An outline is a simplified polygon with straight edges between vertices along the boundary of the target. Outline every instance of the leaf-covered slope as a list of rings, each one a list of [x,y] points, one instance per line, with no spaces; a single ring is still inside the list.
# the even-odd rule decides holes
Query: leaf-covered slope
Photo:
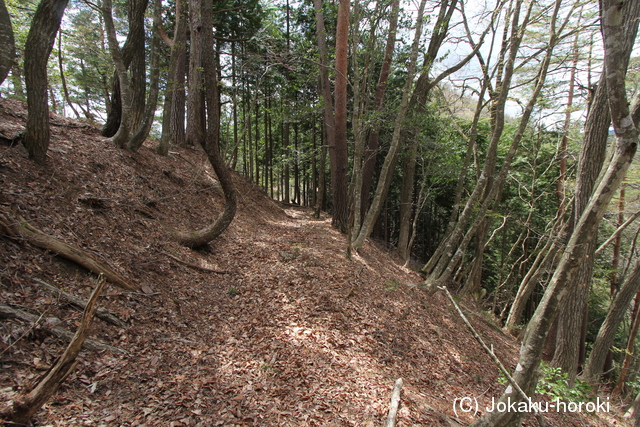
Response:
[[[127,351],[125,355],[82,351],[80,363],[56,396],[37,416],[38,423],[47,425],[160,426],[264,425],[283,426],[379,426],[386,417],[390,392],[397,377],[405,379],[399,425],[449,425],[443,413],[461,423],[471,422],[472,414],[453,414],[454,399],[477,396],[481,408],[502,391],[496,370],[442,294],[430,295],[411,283],[420,283],[419,275],[401,267],[397,259],[376,245],[368,244],[351,261],[345,258],[345,237],[330,227],[330,219],[312,220],[309,210],[279,207],[259,188],[235,175],[240,210],[227,232],[207,247],[194,252],[171,241],[171,230],[191,230],[218,216],[224,199],[203,153],[192,149],[173,149],[168,158],[157,156],[146,146],[137,155],[114,148],[94,127],[51,115],[53,137],[46,168],[36,167],[19,147],[0,146],[0,204],[10,207],[42,230],[94,254],[137,283],[151,287],[152,294],[129,293],[110,286],[100,304],[130,324],[120,329],[97,320],[90,337]],[[0,296],[1,302],[43,317],[36,327],[14,320],[1,320],[0,393],[3,406],[32,383],[62,351],[65,345],[45,332],[55,322],[73,331],[81,313],[33,280],[40,279],[87,298],[95,279],[81,268],[26,243],[0,236]],[[479,316],[471,314],[475,326],[509,367],[514,361],[518,345]],[[0,133],[10,140],[22,129],[26,113],[22,104],[0,99]],[[553,414],[549,419],[565,425],[583,425],[581,419]],[[588,416],[588,423],[605,426],[607,422]]]

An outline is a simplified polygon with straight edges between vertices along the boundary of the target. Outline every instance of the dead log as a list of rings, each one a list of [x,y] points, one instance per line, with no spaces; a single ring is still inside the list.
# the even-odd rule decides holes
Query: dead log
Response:
[[[17,239],[21,238],[38,247],[48,250],[74,262],[96,274],[103,274],[107,281],[117,286],[130,291],[152,291],[145,286],[142,288],[138,285],[130,281],[113,269],[90,254],[76,246],[68,244],[35,228],[23,218],[18,216],[17,221],[7,208],[0,206],[0,230],[12,238]]]
[[[74,305],[82,309],[85,309],[88,303],[80,298],[62,290],[57,287],[35,277],[33,280],[51,291],[60,294]],[[103,307],[98,307],[96,311],[95,316],[115,326],[122,327],[127,327],[126,323],[114,315],[110,313]]]
[[[28,313],[22,310],[16,309],[6,305],[0,304],[0,318],[9,319],[13,318],[18,319],[35,324],[39,320],[39,316]],[[127,353],[123,350],[112,346],[88,339],[84,344],[85,348],[96,351],[110,351],[116,353],[124,354]],[[74,334],[67,330],[59,326],[55,326],[45,329],[47,330],[57,337],[69,342],[73,339]]]
[[[400,400],[401,390],[403,386],[403,382],[402,378],[398,378],[395,383],[394,388],[392,392],[389,411],[386,423],[386,427],[395,427]]]
[[[41,407],[55,392],[66,378],[73,370],[77,364],[76,359],[88,334],[89,330],[97,305],[97,301],[100,294],[106,283],[104,276],[100,276],[97,284],[84,310],[82,320],[77,330],[67,348],[63,354],[54,365],[28,394],[18,397],[13,404],[12,412],[8,418],[13,422],[22,425],[27,425],[33,416]]]

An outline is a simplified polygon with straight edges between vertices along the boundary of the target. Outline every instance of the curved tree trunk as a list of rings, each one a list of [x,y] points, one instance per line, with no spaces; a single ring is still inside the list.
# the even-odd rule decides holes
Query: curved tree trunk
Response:
[[[23,143],[29,153],[29,157],[41,164],[45,163],[50,136],[49,121],[47,64],[68,0],[42,0],[35,12],[25,46],[25,76],[27,91],[28,118],[23,139]]]
[[[5,5],[4,0],[0,0],[0,84],[2,84],[12,67],[15,59],[15,43],[14,34],[12,28],[10,16]]]
[[[609,350],[613,344],[615,334],[624,318],[630,304],[640,287],[640,260],[636,260],[633,270],[627,277],[608,310],[607,315],[599,331],[586,364],[584,372],[584,377],[589,379],[598,380],[603,371],[603,367]]]
[[[201,13],[203,30],[198,33],[195,37],[201,37],[202,55],[204,67],[206,106],[207,104],[207,136],[203,147],[223,189],[225,200],[225,207],[223,213],[217,218],[215,222],[204,228],[190,233],[176,233],[177,240],[182,244],[189,247],[198,247],[206,244],[217,237],[229,226],[235,215],[237,203],[234,187],[230,171],[221,155],[219,147],[220,121],[220,95],[218,87],[217,64],[214,48],[212,26],[212,0],[201,0],[200,4],[196,5]]]

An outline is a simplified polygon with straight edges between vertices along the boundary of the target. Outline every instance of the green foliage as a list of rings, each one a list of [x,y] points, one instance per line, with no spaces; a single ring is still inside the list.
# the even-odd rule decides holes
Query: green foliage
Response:
[[[394,291],[398,289],[400,285],[400,284],[397,280],[393,279],[389,280],[386,280],[385,283],[385,289],[388,291]]]
[[[546,396],[553,400],[558,399],[563,401],[580,402],[584,402],[590,400],[591,396],[592,387],[587,383],[577,379],[574,387],[569,387],[568,378],[568,374],[562,372],[560,368],[549,366],[546,362],[541,362],[539,371],[540,375],[536,388],[535,393]],[[499,384],[509,384],[507,379],[502,373],[498,379]]]
[[[561,372],[561,368],[555,368],[550,366],[544,362],[541,362],[540,371],[540,377],[536,389],[536,393],[542,394],[548,396],[553,399],[560,399],[564,401],[581,402],[587,401],[590,397],[591,387],[587,383],[577,379],[574,388],[569,387],[568,378],[568,374]]]

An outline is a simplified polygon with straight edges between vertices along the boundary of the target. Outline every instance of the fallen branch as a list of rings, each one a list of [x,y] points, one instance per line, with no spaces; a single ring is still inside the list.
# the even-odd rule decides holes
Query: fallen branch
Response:
[[[217,274],[229,274],[232,273],[228,271],[218,270],[212,269],[200,266],[196,264],[190,263],[179,258],[166,252],[156,249],[157,252],[166,256],[177,262],[190,268],[206,272],[209,272]]]
[[[403,382],[402,378],[398,378],[395,383],[394,388],[392,392],[389,411],[386,424],[386,427],[395,427],[396,423],[397,414],[400,402],[401,390],[403,386]]]
[[[438,287],[438,289],[443,290],[454,306],[460,316],[475,338],[494,361],[500,370],[510,383],[521,395],[525,400],[529,401],[530,399],[511,375],[495,354],[492,349],[488,347],[480,336],[475,330],[454,299],[446,287]],[[532,406],[533,412],[540,426],[541,427],[547,427],[543,417],[533,404]]]
[[[41,319],[37,316],[9,306],[0,304],[0,318],[9,319],[14,318],[35,324]],[[88,339],[84,343],[86,348],[95,351],[110,351],[115,353],[126,354],[124,350],[112,346]],[[46,329],[54,335],[66,341],[70,342],[73,338],[74,334],[67,330],[59,326],[55,326]]]
[[[35,277],[33,280],[51,291],[60,294],[74,305],[83,309],[85,309],[88,303],[80,298],[66,292],[57,287]],[[114,315],[110,313],[104,307],[98,307],[95,315],[106,322],[119,327],[127,327],[126,323]]]
[[[104,276],[100,276],[98,282],[84,311],[81,323],[64,353],[39,382],[36,387],[27,394],[19,397],[14,401],[11,414],[8,418],[15,423],[27,425],[33,416],[41,407],[55,392],[66,378],[73,370],[77,364],[76,359],[88,334],[89,330],[97,305],[98,298],[106,283]]]
[[[108,281],[113,284],[126,290],[135,291],[147,291],[138,285],[130,281],[110,267],[84,251],[78,247],[66,243],[35,228],[23,218],[14,219],[8,209],[0,206],[0,231],[4,231],[9,237],[16,239],[21,238],[38,247],[51,251],[80,265],[90,271],[98,275],[103,274]]]

